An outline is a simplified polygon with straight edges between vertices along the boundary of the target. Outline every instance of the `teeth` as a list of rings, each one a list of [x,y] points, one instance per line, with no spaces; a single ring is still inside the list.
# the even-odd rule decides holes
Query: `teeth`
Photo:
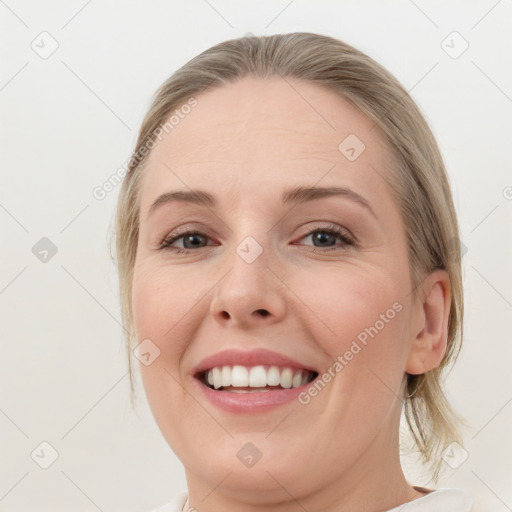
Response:
[[[267,384],[270,386],[276,386],[280,384],[280,373],[279,368],[275,366],[271,366],[268,371],[267,376]]]
[[[223,386],[228,386],[230,385],[236,387],[247,387],[249,384],[249,373],[247,368],[242,366],[233,366],[231,373],[231,381],[228,385],[223,378]],[[223,376],[224,372],[225,367],[223,369]],[[227,377],[227,371],[226,374]]]
[[[304,385],[311,379],[311,372],[304,370],[294,370],[288,367],[280,368],[276,366],[266,367],[262,365],[251,367],[236,365],[230,366],[214,367],[206,372],[206,382],[217,390],[222,387],[253,388],[265,388],[268,386],[280,386],[285,389],[294,388]],[[233,392],[251,392],[248,390],[233,390]]]
[[[221,378],[222,386],[229,386],[231,382],[231,370],[229,366],[226,366],[222,368],[221,373],[222,377]]]
[[[267,383],[267,375],[264,366],[257,366],[251,368],[249,374],[249,387],[265,387]]]
[[[293,377],[293,373],[291,369],[287,368],[286,368],[282,370],[280,382],[281,387],[288,389],[286,388],[292,388]]]
[[[212,373],[213,384],[215,388],[216,389],[222,387],[222,379],[221,370],[219,367],[214,367]]]

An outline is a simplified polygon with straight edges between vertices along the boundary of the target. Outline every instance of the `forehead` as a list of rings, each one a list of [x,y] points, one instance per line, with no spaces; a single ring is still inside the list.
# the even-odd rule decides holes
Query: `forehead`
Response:
[[[238,197],[245,192],[252,195],[292,184],[311,185],[321,180],[320,186],[347,185],[362,192],[369,187],[376,193],[385,186],[385,168],[390,159],[389,150],[378,130],[353,104],[338,94],[326,88],[300,80],[277,77],[261,79],[250,77],[196,95],[197,105],[174,126],[151,151],[146,163],[141,192],[141,204],[147,208],[150,201],[167,189],[206,188],[221,192],[230,190]]]

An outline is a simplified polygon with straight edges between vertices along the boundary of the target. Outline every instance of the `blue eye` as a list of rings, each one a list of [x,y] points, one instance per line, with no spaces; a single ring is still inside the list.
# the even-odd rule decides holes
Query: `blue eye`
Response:
[[[328,228],[317,228],[310,232],[301,239],[304,239],[310,237],[315,247],[320,248],[335,249],[336,239],[340,239],[344,245],[354,245],[354,242],[347,232],[335,226],[332,226]],[[319,245],[315,245],[316,241]]]
[[[159,248],[160,249],[166,249],[168,248],[176,250],[176,252],[180,253],[195,249],[196,248],[201,248],[207,245],[207,243],[203,243],[203,241],[209,239],[206,235],[198,231],[191,231],[170,237],[163,240]],[[183,248],[173,247],[172,244],[181,239],[183,239]]]
[[[337,226],[333,225],[328,227],[319,227],[310,231],[299,240],[303,240],[310,237],[315,249],[323,249],[327,250],[340,249],[346,246],[354,246],[355,242],[349,232]],[[178,234],[168,237],[163,240],[158,248],[160,250],[171,250],[177,253],[187,253],[192,252],[196,249],[200,249],[208,246],[209,237],[200,231],[189,231],[187,232]],[[172,245],[181,240],[182,247]],[[337,239],[341,240],[341,245],[336,245]],[[304,245],[302,244],[293,244],[296,245]]]

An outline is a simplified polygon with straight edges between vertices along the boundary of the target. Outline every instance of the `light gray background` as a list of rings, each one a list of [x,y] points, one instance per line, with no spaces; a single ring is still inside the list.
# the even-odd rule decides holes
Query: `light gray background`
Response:
[[[100,202],[91,193],[125,163],[134,145],[140,121],[157,86],[188,59],[217,42],[252,32],[260,35],[296,31],[317,32],[343,39],[374,57],[398,77],[420,105],[437,136],[448,168],[466,249],[463,261],[467,303],[464,348],[458,364],[447,380],[451,402],[472,425],[464,437],[469,457],[456,469],[448,465],[439,486],[454,486],[472,491],[481,510],[504,511],[512,509],[512,461],[511,439],[512,407],[510,322],[512,302],[511,241],[512,187],[511,173],[512,77],[510,62],[512,6],[510,0],[452,1],[250,1],[219,0],[163,1],[80,0],[53,2],[0,0],[2,62],[0,73],[1,132],[0,189],[1,262],[0,271],[0,375],[0,511],[144,511],[166,501],[186,486],[181,466],[161,436],[140,390],[136,411],[130,409],[127,372],[120,322],[116,269],[109,259],[107,244],[118,188]],[[42,237],[48,237],[59,251],[45,263],[39,260],[31,250]],[[425,473],[405,457],[406,473],[414,484],[430,485]],[[51,450],[40,443],[49,442],[59,454],[57,460],[46,470],[37,465],[50,461]],[[470,46],[455,59],[466,43],[452,32],[457,31]],[[47,57],[54,41],[59,44],[55,52]]]

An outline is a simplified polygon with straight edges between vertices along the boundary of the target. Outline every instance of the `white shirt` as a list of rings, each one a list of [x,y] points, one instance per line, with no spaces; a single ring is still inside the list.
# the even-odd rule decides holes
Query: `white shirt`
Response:
[[[454,488],[441,488],[430,493],[394,508],[385,512],[471,512],[473,505],[473,499],[470,494],[465,491]],[[188,492],[183,492],[178,495],[170,502],[160,506],[151,512],[189,512],[188,496]],[[196,510],[192,508],[190,511]]]

